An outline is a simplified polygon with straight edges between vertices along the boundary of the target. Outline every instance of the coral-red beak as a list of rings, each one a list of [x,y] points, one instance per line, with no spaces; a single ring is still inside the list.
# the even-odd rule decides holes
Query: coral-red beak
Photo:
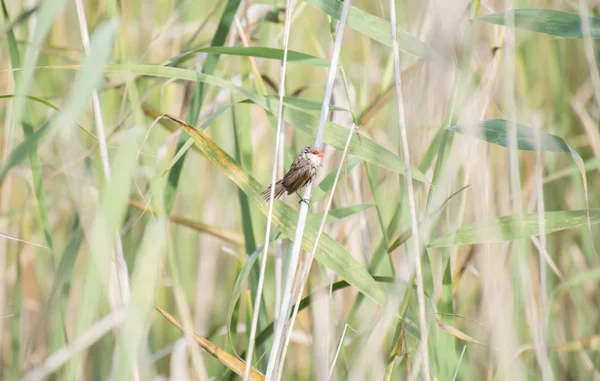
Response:
[[[324,153],[320,151],[316,150],[316,155],[319,157],[324,157]]]

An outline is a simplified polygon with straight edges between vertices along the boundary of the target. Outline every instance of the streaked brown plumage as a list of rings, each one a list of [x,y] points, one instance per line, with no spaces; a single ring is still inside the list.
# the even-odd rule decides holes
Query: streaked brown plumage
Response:
[[[282,179],[275,183],[274,198],[277,199],[283,195],[286,190],[288,195],[298,191],[314,178],[320,166],[321,158],[325,155],[314,147],[304,147],[302,151],[297,155],[289,169]],[[271,185],[261,193],[262,199],[267,203],[270,199]]]

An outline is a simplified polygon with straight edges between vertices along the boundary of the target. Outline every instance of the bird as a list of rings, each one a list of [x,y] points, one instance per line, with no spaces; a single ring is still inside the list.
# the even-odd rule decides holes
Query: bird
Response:
[[[324,153],[315,148],[310,146],[306,146],[302,150],[295,158],[290,168],[281,180],[275,182],[274,199],[280,198],[285,192],[289,195],[295,192],[300,196],[301,201],[308,201],[303,199],[297,191],[314,179],[321,164],[321,160],[324,155]],[[271,185],[260,194],[264,202],[269,202],[271,191]]]

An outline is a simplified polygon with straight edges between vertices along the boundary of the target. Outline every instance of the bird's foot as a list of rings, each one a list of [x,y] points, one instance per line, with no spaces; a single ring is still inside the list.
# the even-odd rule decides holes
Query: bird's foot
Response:
[[[305,198],[301,198],[299,202],[299,204],[306,203],[306,204],[310,210],[311,207],[310,202],[310,200]]]
[[[310,210],[311,205],[310,204],[310,200],[302,197],[298,191],[296,191],[296,193],[300,199],[299,204],[306,203]]]

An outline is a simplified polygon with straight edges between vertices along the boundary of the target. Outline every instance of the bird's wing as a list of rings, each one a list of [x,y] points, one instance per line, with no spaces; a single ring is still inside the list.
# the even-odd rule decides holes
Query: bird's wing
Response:
[[[282,183],[289,194],[293,193],[305,185],[311,176],[310,171],[311,167],[308,163],[304,163],[300,160],[295,160],[289,170],[285,175],[282,181]]]

